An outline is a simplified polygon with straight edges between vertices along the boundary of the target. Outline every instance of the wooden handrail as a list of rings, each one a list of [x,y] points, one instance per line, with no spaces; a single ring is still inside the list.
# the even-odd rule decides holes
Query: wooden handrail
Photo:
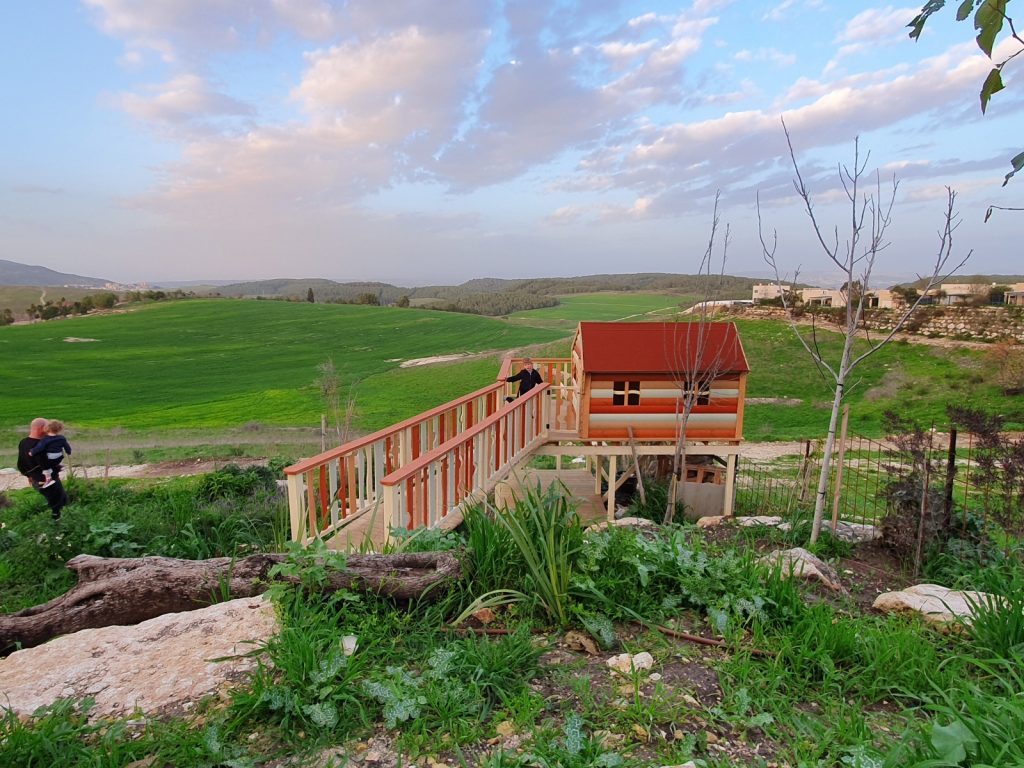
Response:
[[[285,475],[297,475],[310,470],[333,459],[398,433],[407,428],[428,420],[438,415],[500,388],[504,381],[488,385],[480,389],[398,423],[301,461],[287,467],[283,470]]]
[[[546,382],[535,387],[527,393],[472,427],[447,441],[436,448],[421,455],[415,460],[381,479],[381,486],[394,486],[412,476],[433,462],[444,456],[461,443],[467,442],[499,421],[511,411],[523,406],[532,399],[538,397],[551,386]]]

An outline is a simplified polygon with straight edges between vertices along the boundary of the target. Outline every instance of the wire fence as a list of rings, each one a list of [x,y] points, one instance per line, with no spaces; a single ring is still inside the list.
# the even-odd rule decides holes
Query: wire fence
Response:
[[[944,502],[949,510],[958,510],[965,515],[970,508],[988,508],[989,500],[977,486],[977,437],[969,432],[958,437],[954,430],[944,434],[930,433],[926,447],[917,456],[894,440],[879,440],[851,434],[844,442],[837,441],[833,467],[826,493],[826,519],[833,517],[844,521],[879,525],[886,514],[891,483],[912,474],[925,456],[933,472],[932,482],[944,485]],[[737,475],[735,510],[737,515],[765,515],[802,516],[814,509],[822,457],[821,442],[807,441],[801,454],[768,461],[741,459]]]

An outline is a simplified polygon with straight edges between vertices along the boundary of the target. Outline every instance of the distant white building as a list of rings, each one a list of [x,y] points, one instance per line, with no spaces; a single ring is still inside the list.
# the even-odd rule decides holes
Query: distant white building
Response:
[[[805,306],[845,307],[847,303],[847,296],[844,292],[834,289],[812,288],[808,288],[800,290],[800,299]]]
[[[939,290],[944,294],[939,303],[949,305],[971,303],[981,297],[987,298],[990,290],[996,284],[970,283],[942,283]]]
[[[787,285],[781,285],[777,283],[772,283],[768,284],[756,284],[753,286],[752,297],[753,302],[774,300],[783,297],[783,291],[787,292],[791,290],[791,286]]]
[[[869,291],[865,298],[865,306],[869,308],[890,309],[901,306],[905,303],[903,297],[899,294],[887,289]]]

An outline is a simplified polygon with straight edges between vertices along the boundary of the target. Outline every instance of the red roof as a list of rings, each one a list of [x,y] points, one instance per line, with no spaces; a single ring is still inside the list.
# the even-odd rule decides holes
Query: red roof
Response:
[[[617,323],[581,322],[577,333],[582,337],[583,367],[586,372],[602,374],[703,372],[713,370],[723,373],[737,373],[750,371],[734,322],[701,323],[697,322],[663,323]]]

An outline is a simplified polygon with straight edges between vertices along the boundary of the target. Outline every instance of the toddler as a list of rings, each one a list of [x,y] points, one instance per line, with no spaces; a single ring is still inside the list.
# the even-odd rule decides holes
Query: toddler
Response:
[[[59,475],[64,454],[70,455],[72,450],[70,445],[62,433],[64,426],[60,420],[49,420],[46,425],[45,436],[31,449],[30,454],[38,460],[41,466],[44,480],[40,488],[48,488],[54,484]]]

